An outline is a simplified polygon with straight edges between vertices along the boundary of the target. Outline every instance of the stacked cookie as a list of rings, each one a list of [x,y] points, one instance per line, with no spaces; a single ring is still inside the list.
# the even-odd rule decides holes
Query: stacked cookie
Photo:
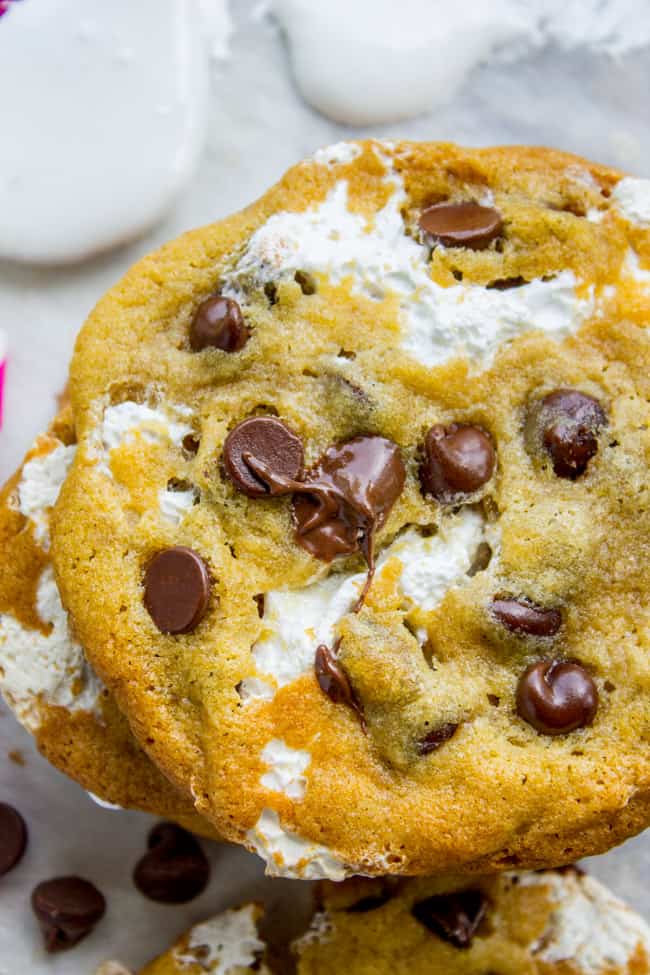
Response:
[[[257,851],[272,874],[308,879],[485,872],[557,866],[606,849],[644,828],[650,818],[650,605],[646,573],[650,552],[650,184],[555,151],[523,148],[464,150],[446,144],[341,143],[296,166],[254,206],[229,219],[186,235],[139,263],[98,305],[80,333],[70,371],[70,403],[4,491],[0,520],[5,564],[0,567],[0,662],[5,696],[50,759],[105,802],[142,808]]]

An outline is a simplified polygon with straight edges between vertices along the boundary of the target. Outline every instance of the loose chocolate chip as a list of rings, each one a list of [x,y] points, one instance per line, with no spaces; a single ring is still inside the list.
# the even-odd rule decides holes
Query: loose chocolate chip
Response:
[[[466,890],[461,892],[444,895],[436,895],[414,904],[412,908],[412,915],[430,931],[459,948],[468,948],[487,910],[487,901],[480,890]]]
[[[52,879],[39,884],[33,891],[31,901],[34,913],[39,922],[44,938],[46,950],[51,953],[69,949],[77,944],[91,932],[98,921],[103,917],[106,907],[105,899],[93,884],[77,876],[69,876]]]
[[[163,903],[176,904],[188,902],[201,894],[207,885],[210,873],[209,863],[198,841],[190,834],[175,824],[163,822],[151,829],[148,840],[148,851],[136,865],[133,876],[134,882],[143,895],[152,900]]]
[[[450,503],[462,496],[472,493],[487,483],[492,475],[496,464],[496,455],[491,438],[482,428],[470,425],[454,424],[447,426],[438,424],[429,429],[425,439],[424,456],[419,473],[422,490],[444,503]]]
[[[251,333],[245,322],[239,305],[234,299],[217,296],[213,296],[201,303],[191,323],[189,339],[192,351],[198,352],[208,348],[214,348],[229,352],[239,351],[246,343]]]
[[[562,621],[561,612],[554,608],[547,608],[539,606],[529,600],[504,597],[496,597],[491,604],[490,610],[493,617],[507,629],[516,634],[543,637],[553,636],[559,631]]]
[[[22,816],[11,806],[0,802],[0,876],[7,874],[19,863],[25,852],[28,837],[27,828]]]
[[[211,583],[206,565],[198,554],[189,548],[178,546],[162,550],[153,557],[146,568],[144,583],[144,602],[147,610],[160,631],[167,634],[187,633],[195,629],[205,614],[209,602]]]
[[[554,736],[564,734],[591,724],[596,714],[599,700],[597,687],[592,677],[580,664],[571,661],[545,660],[529,666],[520,679],[517,690],[517,711],[520,717],[541,733]]]
[[[370,565],[372,561],[372,546],[374,534],[384,523],[403,488],[406,474],[403,460],[399,448],[394,442],[379,436],[359,436],[342,444],[331,447],[324,453],[316,465],[304,478],[304,492],[294,496],[294,514],[298,543],[315,557],[328,562],[339,555],[362,551]]]
[[[419,225],[424,232],[446,246],[460,246],[478,250],[483,249],[502,232],[503,224],[502,216],[495,208],[484,206],[472,201],[457,203],[439,203],[424,210],[420,216]]]
[[[223,459],[226,472],[237,489],[253,499],[276,493],[286,493],[284,482],[278,492],[273,478],[292,481],[298,479],[302,471],[304,455],[302,440],[279,420],[271,416],[260,416],[247,419],[237,425],[229,434],[224,444]],[[254,472],[250,465],[250,459],[257,465]]]
[[[535,453],[542,447],[551,458],[556,476],[574,480],[583,474],[598,449],[598,432],[607,422],[607,416],[601,404],[593,397],[576,390],[563,388],[554,391],[532,405],[529,410],[526,425],[526,438],[529,449]]]
[[[458,729],[458,723],[447,722],[442,724],[431,731],[417,742],[417,751],[422,756],[427,755],[437,750],[446,742],[451,739]]]

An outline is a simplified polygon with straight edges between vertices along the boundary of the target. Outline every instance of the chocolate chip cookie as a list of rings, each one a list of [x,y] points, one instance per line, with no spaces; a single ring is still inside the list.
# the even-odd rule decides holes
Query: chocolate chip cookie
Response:
[[[642,218],[649,184],[560,152],[524,148],[465,150],[451,145],[364,142],[301,163],[245,212],[182,237],[139,263],[97,306],[78,337],[70,385],[80,444],[53,515],[53,555],[61,594],[78,637],[148,753],[223,835],[258,852],[272,873],[309,878],[547,866],[606,849],[650,822],[650,605],[647,570],[650,555],[650,227]]]
[[[148,759],[131,734],[128,725],[112,697],[93,672],[71,628],[60,599],[50,556],[49,520],[52,508],[76,450],[72,412],[67,406],[44,435],[38,438],[20,469],[0,492],[0,690],[22,724],[33,734],[41,752],[62,771],[80,783],[98,801],[126,808],[138,808],[180,821],[195,832],[213,835],[215,831],[195,812],[192,803],[180,795]],[[20,832],[15,826],[15,846],[25,848],[18,841]],[[13,835],[6,823],[7,836]]]
[[[497,972],[501,975],[648,975],[650,971],[650,929],[644,921],[598,882],[572,867],[562,871],[506,873],[490,878],[478,878],[470,884],[449,878],[350,882],[322,885],[319,908],[307,933],[293,945],[297,975],[328,975],[338,972],[361,975],[480,975]],[[254,971],[268,972],[266,947],[256,927],[260,911],[251,905],[226,912],[192,928],[171,949],[142,970],[139,975],[199,975],[204,972],[225,975]],[[121,965],[108,962],[95,975],[130,975]],[[273,972],[295,971],[281,964],[273,966]]]

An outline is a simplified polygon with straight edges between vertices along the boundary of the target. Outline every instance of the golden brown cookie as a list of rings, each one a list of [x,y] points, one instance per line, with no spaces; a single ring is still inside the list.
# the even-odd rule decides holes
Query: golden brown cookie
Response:
[[[307,877],[467,870],[556,864],[606,849],[650,820],[650,606],[647,570],[650,553],[650,290],[650,184],[556,151],[520,148],[468,150],[449,145],[369,142],[336,146],[295,167],[257,203],[239,215],[182,237],[139,263],[98,305],[78,337],[70,387],[81,443],[54,514],[53,553],[62,596],[82,643],[146,750],[224,835],[257,850],[274,873]]]
[[[294,944],[297,975],[439,975],[644,975],[650,974],[650,928],[642,919],[595,880],[574,869],[536,873],[506,873],[490,878],[478,878],[470,884],[448,878],[395,881],[358,881],[323,885],[321,906],[306,935]],[[251,971],[269,972],[264,943],[255,927],[260,911],[250,905],[223,913],[191,929],[171,949],[142,970],[139,975],[237,975]],[[96,975],[130,975],[120,964],[107,963]],[[282,975],[285,965],[270,965],[274,973]]]
[[[76,449],[71,408],[65,407],[46,434],[37,439],[19,471],[10,479],[0,494],[0,690],[22,724],[34,735],[40,751],[59,769],[77,781],[98,800],[126,808],[139,808],[183,823],[190,830],[212,836],[215,832],[152,764],[133,737],[111,694],[94,674],[70,628],[59,597],[49,553],[49,514]]]

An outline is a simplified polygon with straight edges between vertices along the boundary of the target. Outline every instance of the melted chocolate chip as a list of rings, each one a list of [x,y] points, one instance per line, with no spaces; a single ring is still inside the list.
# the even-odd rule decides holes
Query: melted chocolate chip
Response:
[[[450,503],[481,488],[492,476],[496,462],[496,456],[491,437],[478,426],[455,424],[445,426],[438,424],[429,429],[425,439],[424,459],[420,467],[419,475],[423,493],[433,495],[439,502]]]
[[[239,304],[234,299],[217,296],[213,296],[201,303],[190,326],[189,340],[192,351],[198,352],[208,348],[213,348],[228,352],[235,352],[244,347],[251,333],[244,320]]]
[[[0,803],[0,877],[8,873],[19,863],[23,856],[27,845],[28,835],[25,821],[18,811],[8,804]]]
[[[201,894],[207,885],[210,873],[209,863],[198,841],[189,833],[173,823],[160,823],[151,830],[148,840],[148,851],[137,864],[133,876],[135,885],[147,898],[161,903],[176,904],[188,902]]]
[[[178,634],[190,632],[196,628],[207,610],[211,587],[209,574],[205,564],[199,555],[191,549],[179,546],[161,550],[151,560],[146,569],[144,583],[144,604],[159,631],[168,634]]]
[[[560,611],[554,608],[547,608],[539,606],[528,600],[505,597],[496,597],[492,602],[490,609],[492,616],[507,629],[516,634],[543,637],[547,637],[555,635],[561,627],[562,619]]]
[[[532,405],[529,411],[526,426],[526,438],[530,451],[535,452],[542,448],[551,458],[555,474],[561,478],[575,479],[584,473],[590,461],[598,450],[598,432],[607,422],[607,417],[602,405],[594,398],[575,389],[557,389]]]
[[[439,203],[424,210],[420,216],[419,225],[424,232],[446,246],[455,247],[466,247],[476,250],[483,249],[503,231],[503,221],[501,215],[495,208],[484,206],[472,201],[457,203]]]
[[[517,711],[520,717],[541,733],[552,736],[565,734],[591,724],[596,714],[599,700],[597,687],[592,677],[580,664],[571,661],[545,660],[529,666],[520,679],[517,690]]]
[[[86,937],[105,913],[106,904],[103,896],[92,883],[75,876],[67,876],[53,879],[39,884],[33,891],[31,901],[34,913],[39,922],[43,934],[46,950],[51,953],[69,949]]]
[[[391,440],[378,436],[359,436],[345,443],[331,447],[323,454],[318,463],[305,477],[303,491],[294,498],[294,513],[298,543],[315,557],[328,562],[339,555],[362,551],[371,569],[373,564],[373,547],[374,534],[384,523],[403,488],[405,480],[405,469],[399,448]]]
[[[442,745],[453,737],[459,727],[458,723],[447,722],[442,724],[431,731],[418,741],[417,746],[418,753],[423,756],[431,753],[439,749]]]
[[[364,727],[365,725],[363,714],[349,679],[337,657],[337,646],[333,649],[321,644],[316,651],[314,667],[316,678],[322,691],[336,704],[345,704],[357,713]]]
[[[412,908],[412,915],[430,931],[460,949],[468,948],[487,910],[487,901],[480,890],[466,890],[461,892],[444,895],[436,895],[414,904]]]
[[[254,498],[286,493],[294,489],[286,483],[298,480],[302,471],[304,454],[302,440],[279,420],[271,416],[248,418],[236,426],[229,434],[224,444],[223,459],[226,472],[237,489],[248,496]]]

